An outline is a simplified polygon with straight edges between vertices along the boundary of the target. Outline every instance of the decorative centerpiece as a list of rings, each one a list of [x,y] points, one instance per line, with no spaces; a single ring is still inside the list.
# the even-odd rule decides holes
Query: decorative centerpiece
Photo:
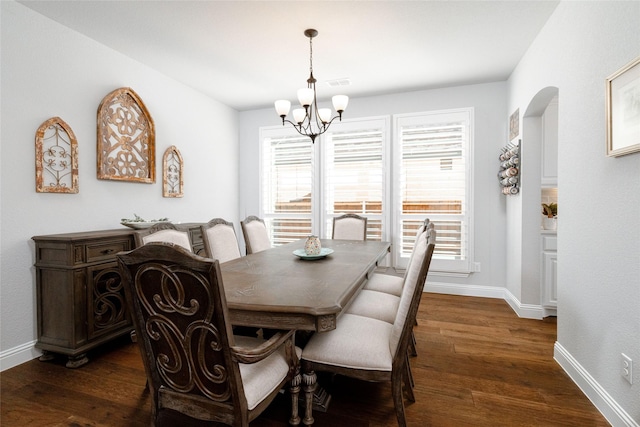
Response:
[[[146,220],[134,213],[134,219],[129,219],[125,218],[121,219],[121,224],[128,227],[135,229],[141,229],[148,228],[157,223],[162,222],[168,222],[170,218],[162,218],[150,220]]]
[[[319,255],[321,252],[322,246],[321,248],[321,243],[320,239],[316,236],[312,235],[307,238],[305,243],[304,250],[307,255]]]
[[[548,230],[557,230],[557,218],[558,210],[557,203],[543,203],[542,205],[543,225],[543,229]]]

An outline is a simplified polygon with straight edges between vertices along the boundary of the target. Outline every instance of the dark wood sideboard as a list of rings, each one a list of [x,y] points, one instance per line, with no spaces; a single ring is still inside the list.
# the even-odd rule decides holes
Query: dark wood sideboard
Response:
[[[91,349],[132,331],[132,322],[128,312],[116,258],[118,252],[131,250],[135,247],[133,229],[116,229],[112,230],[81,232],[31,237],[35,242],[36,289],[37,295],[37,340],[35,347],[44,351],[39,360],[50,360],[57,354],[67,355],[67,368],[77,368],[89,362],[86,353]],[[184,223],[175,226],[189,231],[194,252],[204,256],[204,246],[199,223]]]

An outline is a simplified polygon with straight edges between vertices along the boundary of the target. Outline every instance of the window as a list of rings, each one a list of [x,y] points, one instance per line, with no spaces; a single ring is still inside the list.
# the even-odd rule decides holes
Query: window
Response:
[[[312,211],[313,167],[314,163],[313,146],[307,137],[303,137],[293,130],[284,128],[261,129],[261,192],[260,215],[265,220],[272,244],[279,245],[294,241],[312,234]]]
[[[323,212],[324,236],[330,239],[332,231],[332,222],[334,217],[347,213],[352,213],[367,217],[367,239],[380,240],[387,237],[386,228],[387,196],[388,192],[385,180],[387,165],[387,142],[388,124],[386,119],[373,119],[371,120],[354,120],[333,124],[322,140],[320,149],[323,155],[322,170]]]
[[[472,257],[470,201],[471,197],[471,163],[472,108],[394,116],[395,141],[394,146],[394,208],[396,216],[394,235],[394,266],[401,268],[406,267],[415,238],[415,232],[424,218],[428,218],[436,224],[437,242],[430,270],[468,273]]]
[[[333,124],[327,132],[317,138],[314,144],[291,128],[278,126],[261,129],[260,214],[267,224],[273,244],[279,245],[314,234],[325,237],[331,236],[333,218],[345,213],[356,213],[368,217],[367,239],[392,241],[392,265],[400,269],[405,268],[413,247],[416,229],[426,217],[434,222],[438,233],[436,247],[430,271],[468,274],[473,258],[473,225],[471,213],[472,189],[471,177],[473,121],[473,108],[394,116],[392,141],[389,117],[348,120]],[[388,160],[393,154],[393,164]]]

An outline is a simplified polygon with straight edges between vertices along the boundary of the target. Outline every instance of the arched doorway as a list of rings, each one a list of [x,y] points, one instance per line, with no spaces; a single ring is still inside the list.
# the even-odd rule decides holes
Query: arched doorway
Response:
[[[542,317],[556,314],[555,269],[557,265],[556,240],[557,232],[541,230],[541,203],[557,202],[558,192],[557,170],[558,122],[558,110],[559,90],[555,87],[545,87],[534,96],[523,114],[522,139],[521,197],[522,207],[522,287],[521,291],[522,303],[542,306]]]

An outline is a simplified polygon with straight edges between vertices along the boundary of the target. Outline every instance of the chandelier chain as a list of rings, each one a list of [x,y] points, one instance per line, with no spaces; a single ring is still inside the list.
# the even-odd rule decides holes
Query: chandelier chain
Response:
[[[312,42],[313,38],[311,37],[309,38],[310,48],[310,73],[312,76],[313,70],[313,62],[312,64],[313,53]]]

